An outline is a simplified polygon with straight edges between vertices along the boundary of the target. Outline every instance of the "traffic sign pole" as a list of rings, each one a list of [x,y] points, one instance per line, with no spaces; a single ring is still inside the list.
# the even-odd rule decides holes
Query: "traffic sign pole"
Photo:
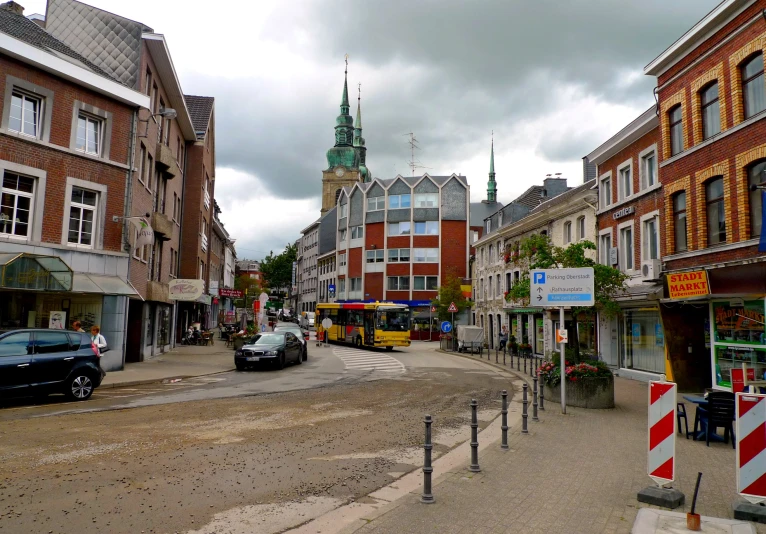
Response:
[[[560,360],[561,382],[561,408],[562,414],[566,414],[566,364],[565,349],[566,345],[563,341],[560,345]],[[564,329],[565,313],[564,306],[559,308],[560,328]]]

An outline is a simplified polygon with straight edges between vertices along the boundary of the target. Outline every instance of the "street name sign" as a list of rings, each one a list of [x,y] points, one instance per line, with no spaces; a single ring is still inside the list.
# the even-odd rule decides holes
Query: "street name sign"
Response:
[[[531,287],[530,303],[535,306],[548,307],[572,307],[593,306],[595,302],[594,279],[594,272],[592,267],[585,268],[573,268],[534,270],[530,271]]]

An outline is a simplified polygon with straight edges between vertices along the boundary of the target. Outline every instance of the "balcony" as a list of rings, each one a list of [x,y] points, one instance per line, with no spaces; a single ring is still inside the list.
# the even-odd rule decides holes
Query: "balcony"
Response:
[[[206,209],[209,209],[210,207],[210,196],[207,190],[205,190],[204,193],[204,204]]]
[[[147,281],[147,291],[146,300],[170,303],[172,302],[169,298],[169,289],[168,284],[154,281]]]
[[[156,168],[164,173],[166,179],[171,179],[177,175],[180,175],[180,168],[169,147],[161,143],[158,143],[155,153],[155,162]]]
[[[208,239],[206,235],[202,235],[201,238],[201,245],[202,251],[204,251],[206,252],[208,248]]]
[[[153,230],[158,239],[164,241],[171,240],[174,227],[174,224],[165,214],[154,211],[151,216],[150,223]]]

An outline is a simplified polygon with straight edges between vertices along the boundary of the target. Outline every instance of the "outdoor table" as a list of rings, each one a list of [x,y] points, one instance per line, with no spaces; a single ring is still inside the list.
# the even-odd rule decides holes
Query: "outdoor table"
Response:
[[[690,395],[683,395],[684,399],[704,409],[706,409],[708,405],[708,400],[704,396],[688,394]],[[694,436],[694,440],[704,440],[707,427],[706,423],[701,420],[700,421],[701,430]],[[723,442],[723,437],[715,433],[711,435],[711,440]]]

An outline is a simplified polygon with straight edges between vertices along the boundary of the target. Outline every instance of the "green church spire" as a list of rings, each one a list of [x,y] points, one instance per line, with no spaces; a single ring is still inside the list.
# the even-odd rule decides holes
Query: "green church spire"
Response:
[[[497,194],[497,188],[495,179],[494,156],[494,147],[493,132],[492,135],[490,164],[488,187],[487,192],[487,202],[490,203],[496,202]]]
[[[336,118],[335,133],[335,142],[334,147],[327,151],[327,155],[328,169],[334,169],[339,166],[349,169],[356,169],[358,165],[357,161],[359,158],[357,153],[359,149],[355,148],[355,139],[354,120],[350,113],[350,108],[348,94],[348,55],[345,59],[344,81],[340,113]]]
[[[361,82],[358,85],[358,102],[356,118],[354,129],[354,134],[353,145],[357,154],[358,167],[361,174],[361,179],[364,183],[370,181],[369,171],[366,166],[366,151],[365,140],[362,136],[361,103]]]

